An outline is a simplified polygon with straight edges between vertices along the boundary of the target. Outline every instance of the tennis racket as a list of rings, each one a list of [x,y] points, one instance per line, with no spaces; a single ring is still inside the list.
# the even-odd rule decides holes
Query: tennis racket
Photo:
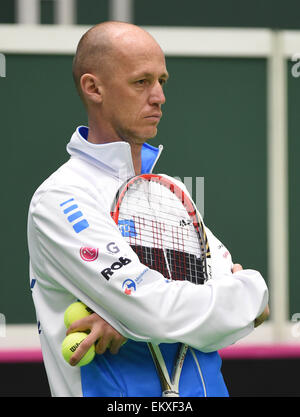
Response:
[[[111,214],[113,219],[119,227],[120,232],[138,256],[141,262],[150,268],[158,271],[168,280],[187,280],[195,284],[202,284],[210,278],[210,251],[203,223],[192,200],[186,195],[182,189],[168,178],[161,175],[144,174],[132,178],[120,188],[116,196]],[[162,354],[158,345],[147,343],[160,379],[163,397],[179,397],[179,384],[181,372],[188,349],[188,345],[180,343],[171,375],[170,376]]]

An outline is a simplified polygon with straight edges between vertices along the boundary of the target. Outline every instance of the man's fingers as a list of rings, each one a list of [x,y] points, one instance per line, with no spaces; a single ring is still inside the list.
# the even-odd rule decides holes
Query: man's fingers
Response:
[[[101,337],[100,338],[97,342],[95,347],[96,353],[100,355],[101,354],[105,353],[106,349],[110,348],[111,342],[112,340],[111,335],[105,335]]]
[[[263,312],[260,316],[255,319],[254,323],[254,327],[257,327],[264,322],[268,318],[270,313],[269,308],[269,306],[267,305]]]
[[[107,334],[99,339],[96,344],[96,352],[97,354],[101,354],[105,353],[105,352],[108,348],[110,352],[112,354],[117,354],[122,345],[126,343],[127,339],[122,336],[119,334],[112,333],[114,334]]]
[[[126,343],[127,339],[122,336],[118,336],[113,339],[110,345],[110,353],[113,354],[117,354],[120,348]]]
[[[232,273],[233,273],[243,270],[243,267],[239,264],[234,264],[232,268]]]
[[[71,365],[76,365],[93,344],[95,344],[95,352],[98,354],[103,354],[108,348],[112,354],[117,354],[120,348],[127,340],[121,335],[103,319],[93,312],[90,316],[83,318],[72,323],[69,327],[66,333],[68,335],[75,332],[84,332],[88,334],[87,338],[83,341],[71,357],[70,362]]]
[[[71,357],[69,363],[73,366],[77,365],[77,364],[82,358],[89,349],[95,342],[95,338],[94,335],[90,334],[83,340],[77,348],[73,355]]]
[[[86,317],[84,318],[83,318],[73,322],[68,328],[66,333],[67,335],[74,332],[80,331],[89,333],[91,327],[92,321],[88,319],[91,317]]]

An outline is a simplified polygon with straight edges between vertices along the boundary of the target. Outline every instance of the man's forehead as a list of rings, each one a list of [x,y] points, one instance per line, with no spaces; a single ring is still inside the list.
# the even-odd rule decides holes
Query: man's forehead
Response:
[[[164,55],[160,46],[156,40],[149,33],[142,29],[138,27],[134,27],[130,29],[123,32],[116,33],[111,36],[111,43],[116,51],[121,55],[144,55],[146,56],[154,54],[160,54]]]
[[[118,54],[115,55],[116,61],[120,66],[129,71],[133,73],[152,73],[153,71],[167,74],[166,64],[164,55],[160,48],[136,48],[131,50],[123,50]]]
[[[110,48],[106,50],[105,59],[110,69],[110,74],[121,71],[124,73],[162,73],[167,79],[167,72],[164,53],[155,39],[146,31],[138,27],[131,25],[116,25],[116,28],[113,24],[106,33],[106,43]],[[102,55],[101,60],[103,64],[104,55]]]
[[[164,78],[166,81],[169,77],[169,75],[164,60],[159,61],[157,60],[150,60],[146,59],[142,60],[134,59],[130,61],[129,65],[122,66],[123,71],[132,79],[137,78],[151,78],[155,77]]]

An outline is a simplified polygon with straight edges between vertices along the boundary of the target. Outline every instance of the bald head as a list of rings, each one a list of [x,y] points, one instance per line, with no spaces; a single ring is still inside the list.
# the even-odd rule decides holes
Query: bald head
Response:
[[[128,46],[144,42],[151,42],[155,47],[160,48],[157,43],[148,32],[137,26],[132,24],[123,22],[109,21],[97,25],[88,30],[79,41],[73,63],[72,71],[75,84],[80,95],[83,99],[80,83],[80,80],[83,74],[89,73],[96,74],[102,78],[113,76],[114,68],[118,63],[117,59],[120,55],[125,54]]]
[[[76,85],[87,111],[89,127],[89,136],[88,140],[94,143],[104,143],[123,140],[135,145],[140,145],[157,134],[157,126],[162,115],[161,106],[166,102],[163,88],[168,76],[164,53],[153,37],[146,31],[136,25],[120,22],[105,22],[95,26],[85,33],[79,42],[73,64],[73,74]]]

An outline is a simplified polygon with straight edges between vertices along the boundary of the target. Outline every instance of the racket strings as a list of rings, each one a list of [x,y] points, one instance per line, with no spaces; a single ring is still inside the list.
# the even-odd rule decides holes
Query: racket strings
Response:
[[[122,233],[143,264],[161,273],[166,279],[179,280],[188,280],[196,284],[203,284],[206,279],[206,265],[205,260],[206,242],[200,238],[195,227],[195,222],[189,215],[182,201],[162,184],[141,182],[128,189],[122,202],[119,214],[119,225],[126,223],[129,228],[125,234],[123,229]]]
[[[173,250],[166,249],[165,251],[167,258],[167,262],[165,258],[164,250],[160,248],[151,248],[132,244],[130,245],[137,255],[142,263],[150,268],[162,273],[166,279],[179,280],[188,280],[196,284],[203,284],[205,281],[205,266],[201,259],[198,258],[194,255]],[[171,269],[171,275],[169,272]]]

